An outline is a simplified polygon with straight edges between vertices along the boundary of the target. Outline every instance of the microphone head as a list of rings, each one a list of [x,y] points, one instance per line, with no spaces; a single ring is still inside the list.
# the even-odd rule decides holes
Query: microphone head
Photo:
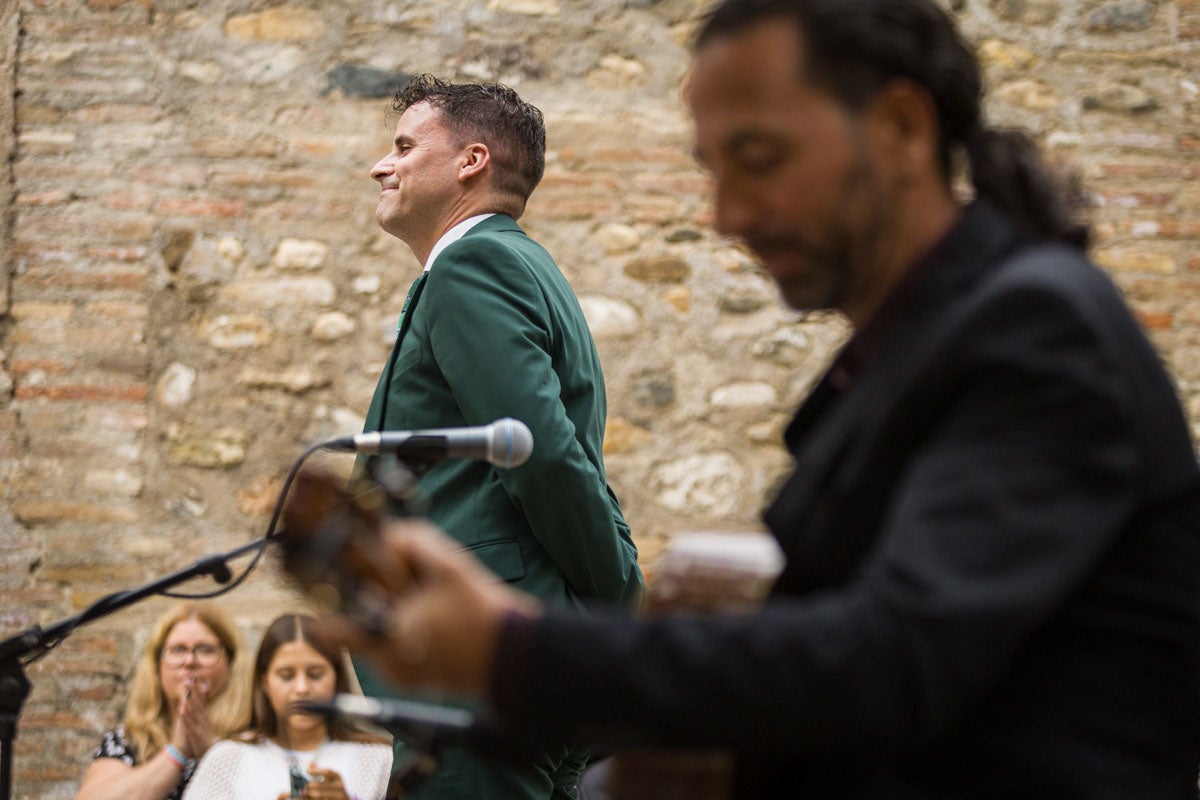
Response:
[[[494,465],[507,469],[522,465],[529,459],[533,450],[533,438],[529,427],[521,421],[511,418],[504,418],[494,422],[489,426],[488,461]]]

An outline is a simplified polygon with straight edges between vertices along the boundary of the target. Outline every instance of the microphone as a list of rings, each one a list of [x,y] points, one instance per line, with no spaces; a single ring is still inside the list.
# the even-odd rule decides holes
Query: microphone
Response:
[[[334,439],[320,446],[326,449],[371,454],[394,454],[402,459],[425,464],[431,464],[446,459],[468,459],[483,460],[502,468],[513,468],[526,462],[533,451],[532,431],[523,422],[507,417],[485,426],[407,431],[389,431],[365,433]]]
[[[302,701],[292,704],[294,710],[331,717],[349,717],[374,724],[416,749],[433,752],[444,746],[466,746],[489,754],[506,757],[523,757],[536,752],[531,745],[477,716],[474,712],[460,708],[401,699],[386,699],[339,692],[326,702]]]

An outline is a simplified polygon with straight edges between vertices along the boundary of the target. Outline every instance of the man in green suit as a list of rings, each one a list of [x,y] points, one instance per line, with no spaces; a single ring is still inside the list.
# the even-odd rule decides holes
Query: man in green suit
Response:
[[[502,470],[483,461],[451,460],[435,465],[421,477],[421,489],[432,501],[427,513],[501,579],[529,591],[550,606],[629,605],[641,594],[642,578],[630,533],[606,478],[601,454],[607,402],[599,357],[576,297],[549,254],[516,224],[544,170],[545,130],[541,113],[506,86],[456,85],[420,75],[397,94],[392,106],[399,114],[392,150],[370,170],[382,189],[375,216],[381,228],[407,244],[424,267],[402,311],[396,342],[372,400],[364,429],[371,431],[479,426],[507,416],[526,422],[534,438],[533,455],[520,467]],[[412,796],[426,800],[511,800],[578,797],[577,781],[587,750],[565,744],[528,763],[499,763],[454,748],[443,753],[439,770]],[[390,690],[374,676],[359,670],[366,694],[384,694]]]

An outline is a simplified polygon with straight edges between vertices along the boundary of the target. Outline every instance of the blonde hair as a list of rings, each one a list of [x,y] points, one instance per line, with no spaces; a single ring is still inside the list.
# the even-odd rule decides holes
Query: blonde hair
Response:
[[[229,674],[225,688],[209,702],[209,713],[215,735],[223,739],[246,726],[249,715],[249,705],[246,691],[245,668],[245,649],[240,631],[230,617],[221,609],[208,603],[189,602],[175,605],[160,617],[140,659],[134,675],[124,721],[126,739],[134,746],[138,763],[145,763],[168,743],[172,735],[170,727],[171,711],[162,689],[160,677],[161,656],[165,642],[175,625],[186,620],[194,619],[208,627],[221,643],[229,660]]]

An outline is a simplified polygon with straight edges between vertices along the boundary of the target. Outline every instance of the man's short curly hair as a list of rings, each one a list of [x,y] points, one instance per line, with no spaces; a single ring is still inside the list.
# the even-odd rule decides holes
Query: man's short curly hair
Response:
[[[545,164],[546,135],[543,116],[540,110],[524,101],[509,87],[497,84],[455,84],[426,74],[414,77],[396,93],[393,102],[394,111],[401,114],[411,106],[424,102],[439,110],[446,125],[457,138],[456,146],[479,141],[488,146],[496,171],[496,190],[520,196],[523,205],[542,178]]]

